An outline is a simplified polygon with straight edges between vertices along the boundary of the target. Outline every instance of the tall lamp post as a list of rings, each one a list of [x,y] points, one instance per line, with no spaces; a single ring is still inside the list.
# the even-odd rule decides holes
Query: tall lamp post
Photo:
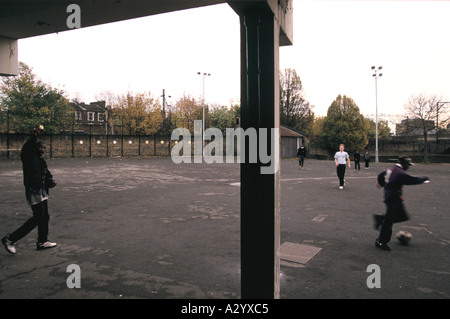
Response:
[[[376,137],[375,156],[375,162],[379,162],[378,140],[378,111],[377,92],[377,79],[382,76],[382,73],[379,73],[380,70],[381,72],[382,66],[379,66],[377,69],[374,65],[370,68],[374,71],[373,76],[375,79],[375,86],[376,114]]]
[[[203,154],[205,146],[204,144],[205,138],[205,97],[205,78],[208,76],[212,76],[210,75],[212,74],[208,73],[197,72],[197,74],[202,76],[203,78],[203,88],[202,107],[203,114],[202,121],[202,154]]]

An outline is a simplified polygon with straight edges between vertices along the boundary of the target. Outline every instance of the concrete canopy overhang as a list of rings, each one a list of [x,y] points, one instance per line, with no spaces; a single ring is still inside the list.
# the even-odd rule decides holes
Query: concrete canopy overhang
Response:
[[[237,0],[233,1],[213,0],[81,0],[74,2],[80,7],[81,28],[164,13],[224,3],[228,3],[238,13],[244,9],[253,6],[269,5],[281,27],[280,36],[280,45],[292,44],[292,0]],[[71,0],[0,0],[0,75],[16,75],[18,71],[17,39],[67,31],[71,30],[66,23],[72,11],[68,11],[68,6],[75,1]]]
[[[237,0],[233,1],[215,0],[96,0],[79,0],[74,2],[81,7],[81,27],[86,27],[125,20],[175,11],[224,3],[229,3],[231,7],[238,12],[244,8],[251,6],[269,5],[276,17],[282,29],[281,45],[292,44],[292,1],[284,0]],[[0,0],[0,37],[11,39],[18,39],[70,30],[67,25],[67,18],[70,13],[67,12],[67,7],[75,1],[71,0],[48,0],[44,1],[28,0]]]
[[[227,2],[222,0],[96,0],[80,0],[76,1],[72,0],[48,0],[44,1],[28,0],[4,0],[0,2],[0,36],[5,38],[14,39],[18,39],[47,34],[71,30],[67,25],[67,19],[70,14],[66,8],[71,4],[77,4],[81,10],[81,27],[88,27],[108,23],[186,9],[218,4]]]

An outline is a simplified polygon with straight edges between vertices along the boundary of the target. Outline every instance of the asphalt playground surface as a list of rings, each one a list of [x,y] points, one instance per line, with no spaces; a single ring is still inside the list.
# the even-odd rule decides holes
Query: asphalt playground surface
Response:
[[[240,164],[175,164],[168,158],[76,158],[46,160],[59,186],[51,190],[49,202],[50,224],[49,239],[59,245],[55,248],[39,252],[35,250],[36,230],[18,242],[16,255],[10,255],[0,246],[0,299],[60,298],[65,299],[240,299]],[[334,161],[306,159],[303,171],[296,160],[281,160],[281,244],[314,246],[318,252],[303,264],[281,260],[281,299],[397,299],[450,299],[450,217],[449,212],[450,164],[417,164],[408,172],[413,176],[427,175],[432,183],[404,187],[405,205],[411,217],[409,221],[394,225],[394,234],[401,229],[411,232],[414,236],[409,246],[403,246],[393,237],[390,244],[392,251],[384,251],[373,247],[378,232],[373,229],[372,213],[384,213],[383,192],[375,187],[377,173],[393,164],[372,162],[369,170],[347,169],[345,190],[339,190]],[[0,165],[0,238],[16,229],[31,216],[31,210],[25,201],[20,160],[1,160]],[[369,265],[379,265],[381,288],[368,288]],[[69,288],[66,281],[72,273],[67,267],[74,264],[79,266],[81,288]]]

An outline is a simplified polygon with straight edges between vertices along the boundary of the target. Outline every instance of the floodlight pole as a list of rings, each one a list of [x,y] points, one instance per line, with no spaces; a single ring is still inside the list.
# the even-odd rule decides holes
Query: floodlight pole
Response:
[[[375,79],[375,90],[376,110],[376,136],[375,155],[375,162],[379,163],[379,158],[378,139],[378,110],[377,91],[377,79],[382,76],[382,73],[377,73],[382,69],[382,65],[377,68],[374,66],[371,67],[371,68],[374,72],[373,76]]]
[[[202,119],[202,154],[204,154],[205,145],[205,79],[206,77],[211,75],[210,73],[206,73],[206,72],[202,74],[201,72],[197,72],[197,74],[202,76],[203,78],[203,89],[202,106],[202,110],[203,114]]]

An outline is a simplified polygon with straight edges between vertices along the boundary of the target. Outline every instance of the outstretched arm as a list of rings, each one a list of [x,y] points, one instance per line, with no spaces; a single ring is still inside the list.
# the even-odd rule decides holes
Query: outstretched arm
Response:
[[[425,176],[416,177],[405,174],[403,177],[403,184],[406,185],[414,185],[421,184],[427,181],[429,181],[429,178]]]

